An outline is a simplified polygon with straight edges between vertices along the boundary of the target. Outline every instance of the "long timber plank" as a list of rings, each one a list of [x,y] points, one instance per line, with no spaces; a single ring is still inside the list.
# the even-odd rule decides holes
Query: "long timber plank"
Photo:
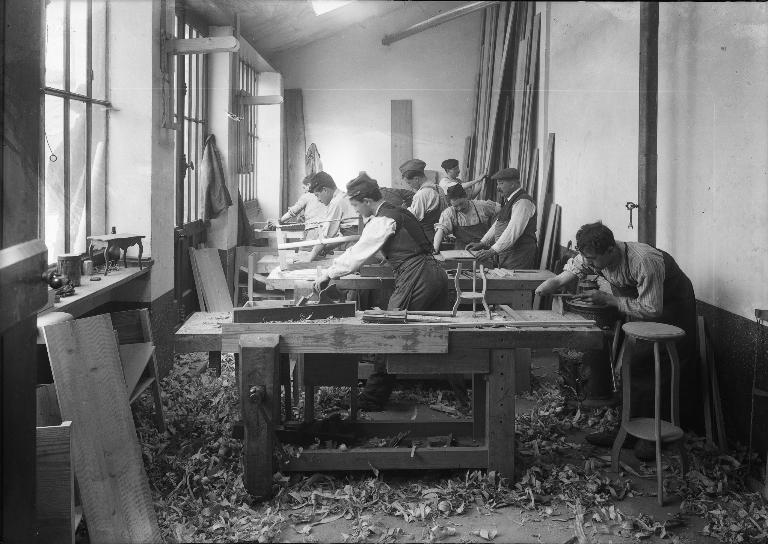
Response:
[[[357,470],[412,470],[456,468],[461,469],[488,467],[488,449],[483,446],[472,447],[417,448],[413,450],[409,448],[355,448],[343,452],[338,450],[304,450],[298,458],[291,458],[281,469],[287,471],[304,471],[308,472],[342,470],[348,471]]]
[[[460,347],[469,348],[505,349],[518,348],[546,348],[569,347],[576,349],[599,349],[602,345],[602,332],[596,327],[581,327],[575,326],[566,328],[554,327],[531,327],[480,329],[457,329],[451,331],[449,351]]]
[[[392,324],[370,325],[339,323],[288,323],[266,324],[257,323],[237,324],[223,323],[222,328],[222,352],[238,352],[240,334],[280,334],[280,348],[282,353],[448,353],[448,330],[445,326],[401,325]]]
[[[44,332],[62,416],[66,420],[72,421],[72,447],[74,466],[79,485],[90,538],[95,542],[161,542],[161,537],[132,416],[117,344],[110,316],[102,315],[46,326]]]

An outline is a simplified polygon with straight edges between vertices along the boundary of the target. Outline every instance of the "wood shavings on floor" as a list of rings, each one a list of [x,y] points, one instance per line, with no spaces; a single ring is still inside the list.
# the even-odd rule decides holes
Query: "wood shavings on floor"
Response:
[[[232,357],[225,355],[220,376],[195,370],[205,359],[205,354],[179,355],[172,371],[162,382],[168,432],[159,435],[153,424],[150,398],[141,399],[135,412],[139,437],[161,529],[167,542],[224,542],[319,541],[315,535],[324,528],[344,524],[345,529],[326,541],[364,542],[451,541],[475,542],[516,540],[510,528],[497,530],[486,515],[503,514],[510,505],[524,512],[520,520],[497,518],[521,530],[540,526],[542,530],[527,535],[540,535],[549,526],[567,527],[573,542],[677,541],[692,518],[704,519],[704,533],[682,538],[688,542],[699,542],[708,534],[724,542],[768,542],[768,508],[759,494],[747,492],[748,465],[743,450],[724,455],[705,447],[701,439],[690,439],[691,470],[684,478],[670,469],[666,484],[669,492],[683,495],[675,516],[656,520],[643,513],[626,514],[628,503],[643,494],[636,479],[626,472],[617,476],[609,472],[605,451],[585,446],[573,433],[599,428],[615,421],[615,410],[588,414],[568,408],[556,386],[546,382],[532,396],[536,407],[518,414],[517,433],[522,470],[512,482],[485,471],[429,471],[417,474],[373,471],[361,474],[275,474],[275,498],[265,503],[255,503],[242,487],[241,442],[231,438],[232,423],[240,416],[234,381]],[[321,406],[336,409],[346,391],[321,392]],[[474,518],[488,519],[487,527],[471,528],[463,524]],[[452,404],[449,391],[440,397],[440,403]],[[384,519],[397,520],[406,525],[395,527]]]

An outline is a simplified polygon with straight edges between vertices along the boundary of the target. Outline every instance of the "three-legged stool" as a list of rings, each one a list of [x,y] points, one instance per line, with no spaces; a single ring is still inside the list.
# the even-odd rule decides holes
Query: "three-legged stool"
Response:
[[[623,395],[622,422],[612,450],[612,470],[618,473],[620,452],[628,433],[638,438],[655,442],[657,472],[658,504],[664,506],[663,478],[661,449],[663,443],[677,442],[677,447],[681,460],[682,474],[686,473],[687,457],[684,445],[684,434],[679,421],[679,394],[680,366],[675,344],[676,340],[684,336],[685,332],[676,326],[652,322],[628,322],[622,328],[626,335],[619,358],[622,369]],[[654,410],[654,418],[631,418],[631,373],[627,347],[629,342],[646,341],[653,342],[655,367]],[[670,421],[661,420],[661,349],[662,343],[668,352],[671,366],[670,403]]]

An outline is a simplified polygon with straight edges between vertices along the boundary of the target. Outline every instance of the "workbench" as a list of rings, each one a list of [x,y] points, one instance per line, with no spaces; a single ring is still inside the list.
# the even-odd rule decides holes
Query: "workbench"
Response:
[[[338,470],[484,468],[512,477],[515,469],[515,369],[518,350],[564,347],[579,349],[600,348],[603,342],[603,332],[590,321],[574,314],[559,315],[549,311],[520,310],[509,312],[494,312],[490,321],[484,316],[473,318],[470,312],[460,312],[456,318],[440,318],[438,323],[364,324],[360,316],[316,321],[253,323],[232,323],[229,314],[195,314],[176,332],[174,345],[177,352],[218,351],[239,353],[240,366],[239,385],[245,434],[244,455],[244,478],[246,487],[252,495],[264,498],[271,496],[272,476],[275,471],[321,471]],[[388,371],[393,374],[415,373],[424,375],[471,374],[473,387],[472,421],[428,422],[402,420],[383,422],[353,422],[355,433],[361,436],[385,436],[408,430],[412,436],[447,435],[470,437],[457,446],[405,448],[350,448],[346,450],[304,450],[299,457],[292,457],[279,468],[274,465],[275,430],[281,420],[281,391],[279,362],[281,353],[387,354]]]
[[[501,269],[486,269],[487,285],[486,300],[488,304],[507,304],[516,309],[531,309],[533,300],[533,291],[543,282],[555,276],[549,270],[529,270],[525,271]],[[350,274],[333,281],[339,289],[353,289],[357,290],[372,289],[393,289],[394,279],[392,275],[368,275],[362,274]],[[293,290],[297,287],[306,287],[308,281],[314,281],[316,274],[315,269],[309,270],[295,270],[271,275],[266,280],[266,288],[277,290]],[[472,291],[471,271],[464,270],[460,279],[460,286],[463,290]],[[451,278],[449,299],[453,302],[455,295],[453,277]],[[478,275],[477,286],[480,287],[481,283]]]

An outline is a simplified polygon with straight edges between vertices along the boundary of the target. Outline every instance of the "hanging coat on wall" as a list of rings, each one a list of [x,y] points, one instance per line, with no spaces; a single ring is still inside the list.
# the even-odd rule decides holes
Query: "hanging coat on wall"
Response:
[[[202,160],[200,164],[200,182],[203,192],[203,220],[209,220],[217,216],[227,208],[233,204],[226,182],[220,156],[215,143],[215,135],[209,135],[205,141]]]
[[[308,176],[324,170],[323,168],[319,152],[316,145],[313,142],[307,149],[305,157],[305,175]]]

